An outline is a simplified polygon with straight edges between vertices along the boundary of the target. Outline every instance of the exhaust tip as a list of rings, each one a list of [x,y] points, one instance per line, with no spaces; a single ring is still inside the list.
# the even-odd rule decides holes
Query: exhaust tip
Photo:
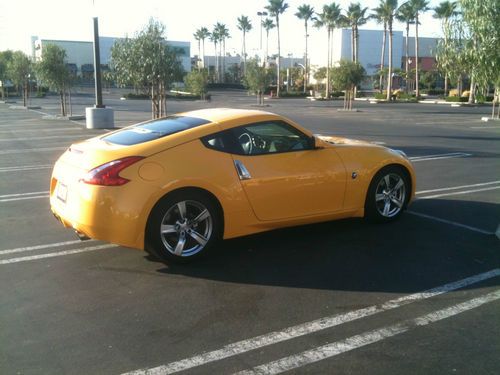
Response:
[[[81,241],[85,241],[90,240],[90,237],[87,236],[80,232],[76,231],[75,232],[76,234]]]

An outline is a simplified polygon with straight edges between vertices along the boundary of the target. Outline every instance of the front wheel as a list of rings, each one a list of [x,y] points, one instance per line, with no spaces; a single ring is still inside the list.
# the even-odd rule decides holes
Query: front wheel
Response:
[[[365,204],[365,215],[369,220],[379,222],[387,222],[392,221],[398,218],[406,207],[410,196],[410,188],[409,179],[406,172],[400,167],[394,166],[389,166],[379,171],[373,179],[369,187]]]
[[[152,213],[148,224],[146,250],[162,260],[186,263],[206,253],[221,236],[221,222],[217,207],[212,200],[203,195],[196,192],[180,192],[167,197],[158,203]]]

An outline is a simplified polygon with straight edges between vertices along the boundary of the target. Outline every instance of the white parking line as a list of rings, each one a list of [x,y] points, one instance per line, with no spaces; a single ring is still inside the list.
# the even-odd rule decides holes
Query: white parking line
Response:
[[[266,364],[255,367],[252,369],[239,372],[236,375],[267,374],[278,374],[326,359],[403,333],[407,332],[420,326],[425,326],[430,324],[465,312],[500,299],[500,289],[490,293],[447,308],[424,315],[415,319],[407,320],[401,323],[371,331],[351,337],[319,347]]]
[[[415,162],[427,161],[432,160],[436,160],[454,158],[459,158],[468,157],[472,156],[472,154],[460,152],[459,152],[454,153],[438,154],[433,155],[429,155],[419,156],[409,157],[409,160],[414,163]]]
[[[23,171],[32,170],[45,169],[49,169],[53,167],[53,165],[25,165],[25,166],[5,167],[1,167],[0,169],[0,173],[3,172],[10,172]]]
[[[23,252],[40,250],[42,249],[59,247],[76,244],[78,243],[82,243],[82,241],[80,240],[74,240],[72,241],[68,241],[56,243],[47,244],[39,245],[24,247],[16,248],[12,249],[0,250],[0,255]],[[95,241],[93,240],[88,240],[91,241]]]
[[[495,233],[463,224],[456,222],[429,215],[424,214],[409,210],[406,212],[412,215],[424,218],[443,223],[455,226],[466,229],[483,234],[488,235],[494,235]]]
[[[437,192],[453,190],[464,189],[464,188],[477,187],[491,185],[500,184],[500,180],[496,181],[494,181],[482,183],[478,183],[474,184],[457,186],[451,187],[441,188],[428,190],[418,191],[416,193],[417,195],[422,194]]]
[[[494,186],[496,187],[491,187],[475,189],[463,191],[456,192],[452,192],[439,194],[422,197],[419,197],[419,199],[432,199],[446,196],[450,196],[467,194],[479,192],[484,191],[495,190],[500,189],[500,186]]]
[[[0,142],[20,141],[24,141],[45,140],[58,139],[71,138],[75,138],[75,134],[71,135],[62,135],[52,136],[32,137],[12,138],[0,138]],[[85,133],[80,135],[85,136]]]
[[[408,295],[388,301],[380,305],[375,305],[346,313],[322,318],[287,328],[281,331],[266,334],[227,345],[220,349],[208,352],[164,365],[152,368],[145,369],[141,369],[123,374],[124,375],[149,375],[170,374],[204,365],[211,362],[217,361],[253,350],[337,326],[349,322],[401,307],[408,304],[426,299],[443,294],[492,278],[500,276],[500,267],[487,272],[473,276],[418,293]]]
[[[48,253],[31,256],[29,256],[0,260],[0,265],[10,264],[15,263],[28,261],[62,256],[98,250],[115,247],[118,247],[118,245],[110,244],[106,244],[104,245],[100,245],[71,250],[64,250],[66,251]]]
[[[35,192],[16,194],[0,195],[0,202],[7,202],[23,200],[35,199],[44,198],[48,198],[49,196],[49,191],[44,191],[40,192]]]
[[[42,132],[50,132],[69,131],[73,131],[77,130],[81,132],[83,131],[83,129],[74,127],[60,127],[56,128],[48,128],[20,129],[13,128],[10,130],[0,130],[0,134],[14,134],[18,133],[35,132],[37,133]]]
[[[0,154],[4,155],[7,154],[18,154],[32,152],[57,151],[55,150],[65,150],[69,147],[49,147],[45,148],[39,148],[21,149],[1,150],[0,149]]]

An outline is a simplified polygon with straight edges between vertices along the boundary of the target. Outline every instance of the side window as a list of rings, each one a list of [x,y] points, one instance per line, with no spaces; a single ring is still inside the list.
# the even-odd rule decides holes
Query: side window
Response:
[[[306,135],[286,123],[279,121],[274,121],[270,122],[265,122],[241,126],[230,130],[239,145],[240,153],[246,155],[257,155],[307,150],[312,148],[311,139]]]
[[[206,136],[201,139],[202,143],[208,148],[223,152],[237,154],[241,154],[243,153],[240,146],[233,136],[229,131],[224,131]]]

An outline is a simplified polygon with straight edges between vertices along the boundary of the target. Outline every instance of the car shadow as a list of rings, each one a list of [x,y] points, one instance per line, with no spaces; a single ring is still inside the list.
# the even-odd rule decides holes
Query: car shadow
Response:
[[[439,285],[500,267],[500,255],[497,238],[405,213],[398,221],[388,224],[371,224],[362,219],[350,219],[278,230],[224,241],[206,257],[186,265],[172,264],[162,265],[156,272],[231,283],[282,287],[356,291],[367,291],[409,293]],[[463,202],[463,208],[477,211],[498,209],[498,205],[479,202]],[[452,205],[457,203],[447,200],[443,204]]]

